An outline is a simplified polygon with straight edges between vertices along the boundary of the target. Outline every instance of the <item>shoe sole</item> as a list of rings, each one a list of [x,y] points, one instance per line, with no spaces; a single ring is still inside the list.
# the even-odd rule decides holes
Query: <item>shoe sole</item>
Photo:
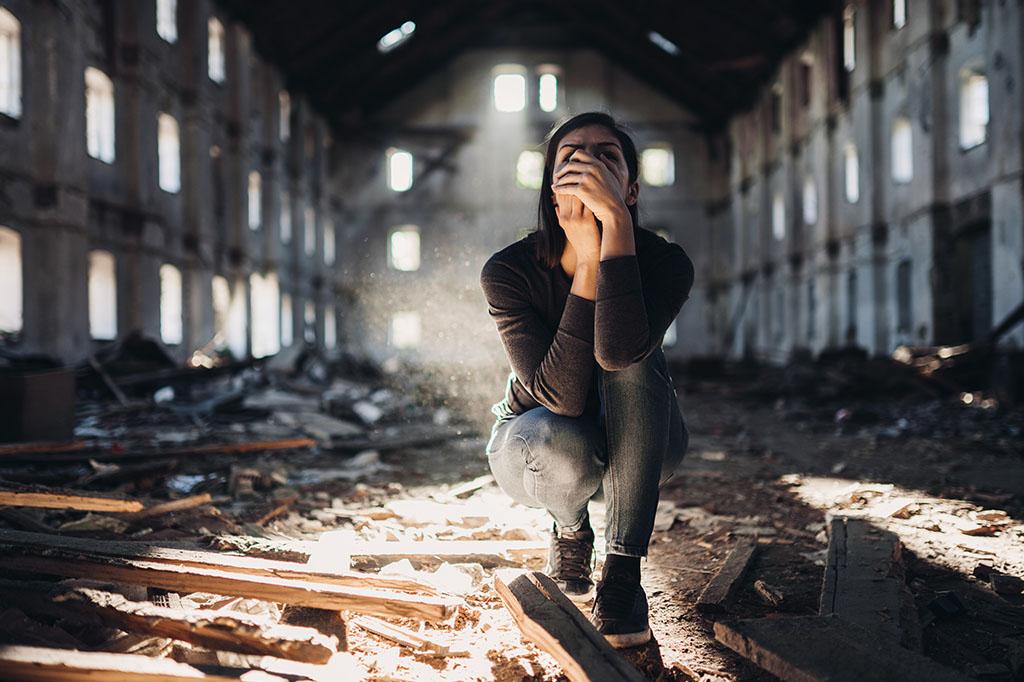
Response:
[[[649,627],[644,630],[636,633],[612,634],[605,634],[605,638],[613,648],[628,648],[638,646],[647,643],[651,638],[652,634]]]
[[[577,604],[583,604],[589,602],[594,598],[595,592],[594,588],[592,588],[584,593],[579,594],[563,593],[573,602]]]

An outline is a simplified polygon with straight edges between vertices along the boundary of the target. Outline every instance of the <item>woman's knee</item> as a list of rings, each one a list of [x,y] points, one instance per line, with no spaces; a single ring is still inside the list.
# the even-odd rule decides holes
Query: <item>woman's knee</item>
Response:
[[[525,447],[527,469],[541,478],[546,486],[566,486],[589,485],[601,479],[602,467],[595,451],[596,440],[592,425],[584,418],[574,418],[558,415],[544,408],[536,408],[520,417],[529,419],[510,437],[521,439]]]

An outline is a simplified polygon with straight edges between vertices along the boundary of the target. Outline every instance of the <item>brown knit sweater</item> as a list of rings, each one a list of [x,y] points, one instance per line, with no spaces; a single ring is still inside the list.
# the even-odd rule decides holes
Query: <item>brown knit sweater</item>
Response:
[[[694,279],[694,266],[683,249],[646,229],[636,229],[636,255],[612,257],[599,263],[596,302],[569,293],[573,281],[558,264],[549,271],[535,258],[535,232],[493,254],[481,269],[480,283],[511,366],[504,398],[490,408],[499,420],[542,405],[562,416],[598,415],[599,407],[595,366],[614,372],[644,359],[661,344],[665,332],[689,296]]]

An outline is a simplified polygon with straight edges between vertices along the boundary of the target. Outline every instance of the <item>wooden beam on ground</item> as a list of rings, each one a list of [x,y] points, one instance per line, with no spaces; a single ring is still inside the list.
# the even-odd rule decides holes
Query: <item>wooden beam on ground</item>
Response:
[[[194,568],[206,568],[252,576],[306,581],[342,587],[366,588],[401,591],[436,596],[440,593],[433,586],[410,578],[344,571],[333,571],[311,568],[298,562],[265,559],[215,552],[167,547],[143,542],[99,540],[4,529],[0,529],[0,542],[30,548],[39,553],[44,553],[52,549],[123,559],[134,559]]]
[[[818,615],[832,614],[866,628],[884,633],[902,645],[915,650],[921,650],[921,632],[912,596],[906,586],[902,554],[902,544],[896,534],[875,526],[865,519],[835,516],[829,526],[829,543]]]
[[[549,578],[539,571],[519,574],[499,572],[495,577],[495,589],[525,637],[554,657],[572,682],[602,682],[620,680],[638,682],[647,679],[617,652]]]
[[[451,656],[449,647],[403,627],[375,618],[367,616],[361,616],[353,619],[350,623],[379,636],[410,648],[416,651],[443,656]]]
[[[325,636],[315,629],[277,623],[269,619],[240,612],[174,608],[129,600],[121,594],[88,588],[71,588],[45,583],[2,580],[0,584],[0,592],[5,602],[14,604],[25,611],[92,624],[102,624],[132,633],[177,639],[211,649],[274,657],[320,664],[325,663],[336,653],[338,646],[337,638]]]
[[[542,541],[443,540],[424,540],[420,541],[359,541],[339,547],[339,552],[351,557],[355,563],[368,562],[387,563],[405,558],[412,560],[442,560],[454,563],[478,563],[485,567],[507,566],[514,565],[521,566],[524,561],[545,556],[549,548],[547,543]]]
[[[144,508],[141,501],[124,496],[39,486],[23,485],[16,486],[4,485],[0,490],[0,506],[24,507],[109,512],[138,512]]]
[[[152,505],[127,517],[132,520],[147,518],[160,515],[188,510],[207,505],[211,503],[212,497],[208,492]]]
[[[0,456],[9,456],[56,453],[67,453],[96,448],[95,442],[80,440],[72,441],[39,441],[16,443],[0,444]]]
[[[746,572],[757,549],[756,539],[741,539],[731,551],[723,565],[706,586],[698,598],[697,607],[700,611],[710,612],[723,611],[726,602]]]
[[[716,639],[757,665],[787,682],[887,682],[894,679],[903,682],[960,682],[968,679],[966,675],[942,665],[916,652],[901,647],[891,637],[877,635],[857,625],[834,616],[804,616],[715,622],[714,629]]]
[[[207,674],[192,666],[165,658],[157,658],[141,655],[88,652],[40,647],[9,645],[0,645],[0,675],[3,679],[64,682],[95,682],[99,680],[114,682],[166,682],[204,680],[208,682],[237,682],[238,678]]]
[[[385,617],[402,617],[433,621],[445,620],[454,613],[458,600],[450,598],[327,584],[318,582],[249,575],[214,569],[178,566],[173,564],[90,555],[72,551],[51,549],[40,555],[33,554],[33,548],[13,545],[0,545],[0,568],[25,574],[39,574],[151,586],[184,593],[201,591],[332,610],[346,610]]]

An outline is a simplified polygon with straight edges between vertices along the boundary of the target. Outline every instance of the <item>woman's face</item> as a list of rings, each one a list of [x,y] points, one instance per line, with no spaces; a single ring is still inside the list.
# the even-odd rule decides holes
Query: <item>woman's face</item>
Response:
[[[638,182],[629,183],[629,171],[621,145],[617,138],[609,129],[602,125],[589,125],[570,131],[560,140],[556,153],[553,170],[553,175],[568,162],[576,150],[581,149],[606,165],[619,182],[619,188],[626,205],[633,205],[637,199]]]

